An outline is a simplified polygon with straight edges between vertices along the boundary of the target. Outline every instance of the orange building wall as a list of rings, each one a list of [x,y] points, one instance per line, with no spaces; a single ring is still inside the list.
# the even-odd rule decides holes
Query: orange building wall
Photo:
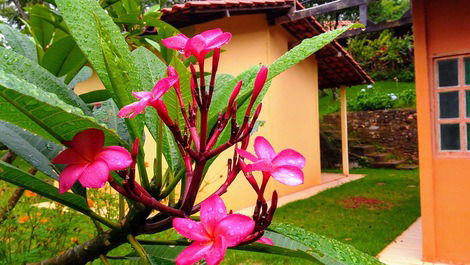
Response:
[[[419,0],[413,0],[413,7],[415,46],[416,79],[417,97],[418,127],[420,162],[421,196],[423,231],[423,258],[427,261],[437,261],[458,264],[470,264],[470,158],[444,156],[437,153],[433,144],[434,133],[433,128],[434,123],[432,109],[432,58],[442,55],[465,53],[470,52],[470,3],[465,0],[435,0],[431,1]]]
[[[262,135],[269,140],[277,151],[287,148],[292,148],[303,154],[307,160],[305,171],[305,184],[296,187],[284,186],[273,179],[268,186],[267,191],[268,199],[274,188],[282,196],[320,184],[320,163],[318,96],[317,64],[313,56],[275,78],[263,102],[263,110],[258,120],[266,121],[253,138],[257,135]],[[205,30],[218,27],[233,34],[232,39],[228,45],[224,46],[218,73],[228,73],[236,76],[243,71],[256,64],[270,64],[288,50],[288,42],[296,40],[280,26],[268,26],[265,15],[245,15],[226,18],[182,29],[183,32],[190,36]],[[254,205],[256,199],[256,195],[241,173],[228,191],[223,197],[229,209],[237,210]],[[227,169],[227,159],[233,155],[233,150],[229,150],[219,156],[210,169],[204,181],[202,191],[197,200],[204,199],[219,187],[224,180]],[[95,74],[91,79],[79,84],[76,90],[78,94],[104,88]],[[155,154],[155,143],[149,135],[146,139],[145,150],[147,161],[152,161]],[[148,171],[152,172],[151,163]],[[205,65],[212,65],[209,61]]]

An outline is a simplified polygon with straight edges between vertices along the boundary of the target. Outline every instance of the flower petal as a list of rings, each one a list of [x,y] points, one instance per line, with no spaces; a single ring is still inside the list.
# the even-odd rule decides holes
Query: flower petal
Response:
[[[73,149],[72,148],[68,148],[59,153],[52,161],[52,163],[57,164],[78,164],[89,163],[82,156]]]
[[[169,77],[161,79],[157,82],[152,90],[152,100],[156,100],[162,97],[175,83],[178,79],[178,78],[174,76],[170,76],[172,77]]]
[[[139,92],[132,92],[132,94],[133,94],[135,98],[140,99],[146,98],[150,98],[152,93],[148,91],[143,91]]]
[[[109,169],[107,164],[105,161],[101,160],[97,160],[91,164],[88,165],[88,166],[82,173],[78,180],[79,180],[83,187],[92,188],[100,188],[104,186],[108,178],[109,173]]]
[[[97,129],[87,129],[76,134],[73,138],[71,143],[71,147],[84,158],[89,161],[93,161],[96,154],[104,145],[104,134],[101,130]]]
[[[294,186],[299,185],[304,183],[304,176],[302,170],[297,167],[288,165],[284,165],[286,166],[280,166],[275,168],[271,173],[272,177],[279,181],[280,182],[287,185]]]
[[[213,29],[207,30],[199,34],[209,41],[214,39],[224,33],[223,32],[220,28],[217,28]]]
[[[206,253],[204,257],[208,265],[218,265],[223,259],[226,253],[227,246],[226,245],[225,238],[222,236],[218,236],[213,243],[211,248]]]
[[[227,247],[232,247],[237,245],[245,239],[254,229],[255,223],[250,217],[244,215],[238,214],[230,214],[219,222],[214,230],[214,234],[218,236],[221,235],[224,237]]]
[[[270,172],[273,168],[272,164],[263,160],[261,160],[252,164],[248,164],[245,169],[247,171],[245,172],[258,171]]]
[[[130,166],[131,162],[132,164],[132,159],[131,155],[128,150],[122,147],[118,146],[111,146],[103,148],[96,158],[105,161],[108,166],[109,170],[121,170],[125,169]]]
[[[202,224],[198,222],[192,220],[188,218],[177,218],[173,219],[173,226],[178,233],[183,236],[191,240],[198,241],[206,242],[211,240],[207,234]]]
[[[273,245],[274,245],[274,243],[271,239],[266,237],[263,237],[258,240],[256,242],[264,244]]]
[[[212,245],[213,244],[201,242],[196,241],[191,244],[180,253],[176,259],[176,264],[179,265],[192,265],[203,258],[206,253],[208,252]]]
[[[256,153],[259,158],[264,159],[271,161],[275,156],[276,154],[273,148],[269,142],[263,137],[262,136],[258,136],[255,140],[254,146],[255,150]]]
[[[87,168],[88,164],[75,164],[67,166],[60,174],[59,177],[59,193],[63,193],[69,190],[74,184],[86,168]]]
[[[123,118],[132,118],[136,116],[136,115],[144,112],[146,107],[148,106],[148,103],[149,99],[142,99],[142,100],[132,103],[123,107],[118,113],[118,117]]]
[[[201,35],[196,35],[188,41],[188,45],[187,48],[191,53],[193,55],[200,61],[202,58],[203,60],[207,49],[206,47],[206,43],[205,38]]]
[[[162,44],[166,47],[170,49],[178,50],[182,50],[184,49],[189,38],[187,37],[183,34],[177,34],[176,36],[170,37],[162,40]]]
[[[236,152],[242,157],[246,159],[248,159],[252,161],[253,162],[255,162],[259,160],[258,158],[249,152],[245,150],[237,148],[236,147]]]
[[[302,168],[305,166],[305,160],[304,156],[294,150],[290,149],[285,149],[276,155],[276,156],[273,160],[273,164],[276,166],[290,165]]]
[[[201,222],[204,226],[208,234],[212,234],[218,222],[227,216],[227,211],[224,203],[222,199],[217,195],[213,195],[201,203],[201,209],[200,214]]]
[[[224,33],[219,35],[212,39],[207,41],[206,48],[207,49],[211,49],[218,48],[225,44],[229,42],[232,36],[232,34],[228,32],[226,32]]]

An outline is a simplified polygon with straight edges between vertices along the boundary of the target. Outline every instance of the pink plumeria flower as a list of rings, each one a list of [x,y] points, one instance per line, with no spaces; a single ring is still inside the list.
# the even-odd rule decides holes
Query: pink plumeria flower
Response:
[[[219,28],[216,29],[208,30],[189,38],[183,34],[179,34],[175,36],[168,38],[162,40],[163,45],[170,49],[176,50],[185,55],[185,57],[195,56],[199,62],[203,61],[205,57],[212,49],[219,48],[230,41],[232,35],[228,32],[224,32]]]
[[[100,188],[104,186],[108,178],[110,170],[122,170],[127,168],[133,162],[130,154],[125,148],[118,146],[112,146],[104,147],[104,134],[101,130],[95,129],[88,129],[78,133],[74,136],[72,141],[64,142],[68,148],[57,155],[52,162],[56,164],[67,164],[67,167],[60,173],[59,180],[59,193],[63,193],[69,190],[74,184],[78,180],[83,187],[92,188]]]
[[[133,92],[135,98],[140,100],[125,106],[119,111],[118,116],[121,118],[132,118],[139,114],[143,113],[148,105],[157,108],[157,101],[161,101],[161,97],[178,81],[178,76],[170,76],[159,80],[151,91]]]
[[[235,246],[241,243],[254,229],[255,223],[252,219],[247,216],[239,214],[227,214],[226,208],[222,199],[219,196],[215,195],[202,202],[201,206],[200,217],[201,221],[197,222],[187,218],[175,218],[173,221],[173,226],[178,233],[194,242],[190,245],[179,254],[176,260],[176,265],[188,265],[193,264],[204,258],[209,265],[217,265],[223,260],[227,248]]]
[[[242,149],[237,149],[237,152],[240,156],[255,163],[252,164],[248,164],[244,170],[247,172],[256,171],[262,171],[270,174],[274,178],[280,182],[287,185],[294,186],[304,183],[304,175],[302,169],[305,165],[305,158],[299,153],[291,149],[286,149],[277,154],[276,153],[270,143],[263,137],[260,136],[255,139],[254,147],[256,156]]]

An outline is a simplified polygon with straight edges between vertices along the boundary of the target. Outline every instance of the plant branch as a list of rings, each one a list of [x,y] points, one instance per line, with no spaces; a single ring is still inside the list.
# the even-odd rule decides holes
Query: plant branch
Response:
[[[141,258],[141,259],[143,262],[143,264],[150,265],[152,265],[151,260],[150,262],[149,257],[145,250],[142,246],[135,238],[132,234],[127,235],[127,237],[128,241],[136,251]]]

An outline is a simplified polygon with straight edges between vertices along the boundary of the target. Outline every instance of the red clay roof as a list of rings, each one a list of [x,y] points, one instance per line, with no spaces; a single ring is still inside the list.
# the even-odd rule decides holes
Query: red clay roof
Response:
[[[268,18],[272,20],[276,17],[286,14],[294,5],[294,0],[253,0],[249,1],[239,0],[220,0],[216,1],[190,1],[183,4],[177,4],[169,8],[162,9],[163,14],[162,19],[176,27],[182,27],[201,23],[222,18],[230,14],[230,16],[237,15],[261,13],[266,13]],[[320,88],[327,88],[338,87],[341,85],[349,86],[361,84],[372,83],[373,81],[363,70],[351,56],[342,47],[336,40],[317,52],[316,57],[318,61],[318,76]],[[300,40],[318,35],[326,31],[313,16],[309,18],[286,23],[282,25],[287,31]],[[301,4],[297,2],[295,7],[299,10],[304,8]]]

